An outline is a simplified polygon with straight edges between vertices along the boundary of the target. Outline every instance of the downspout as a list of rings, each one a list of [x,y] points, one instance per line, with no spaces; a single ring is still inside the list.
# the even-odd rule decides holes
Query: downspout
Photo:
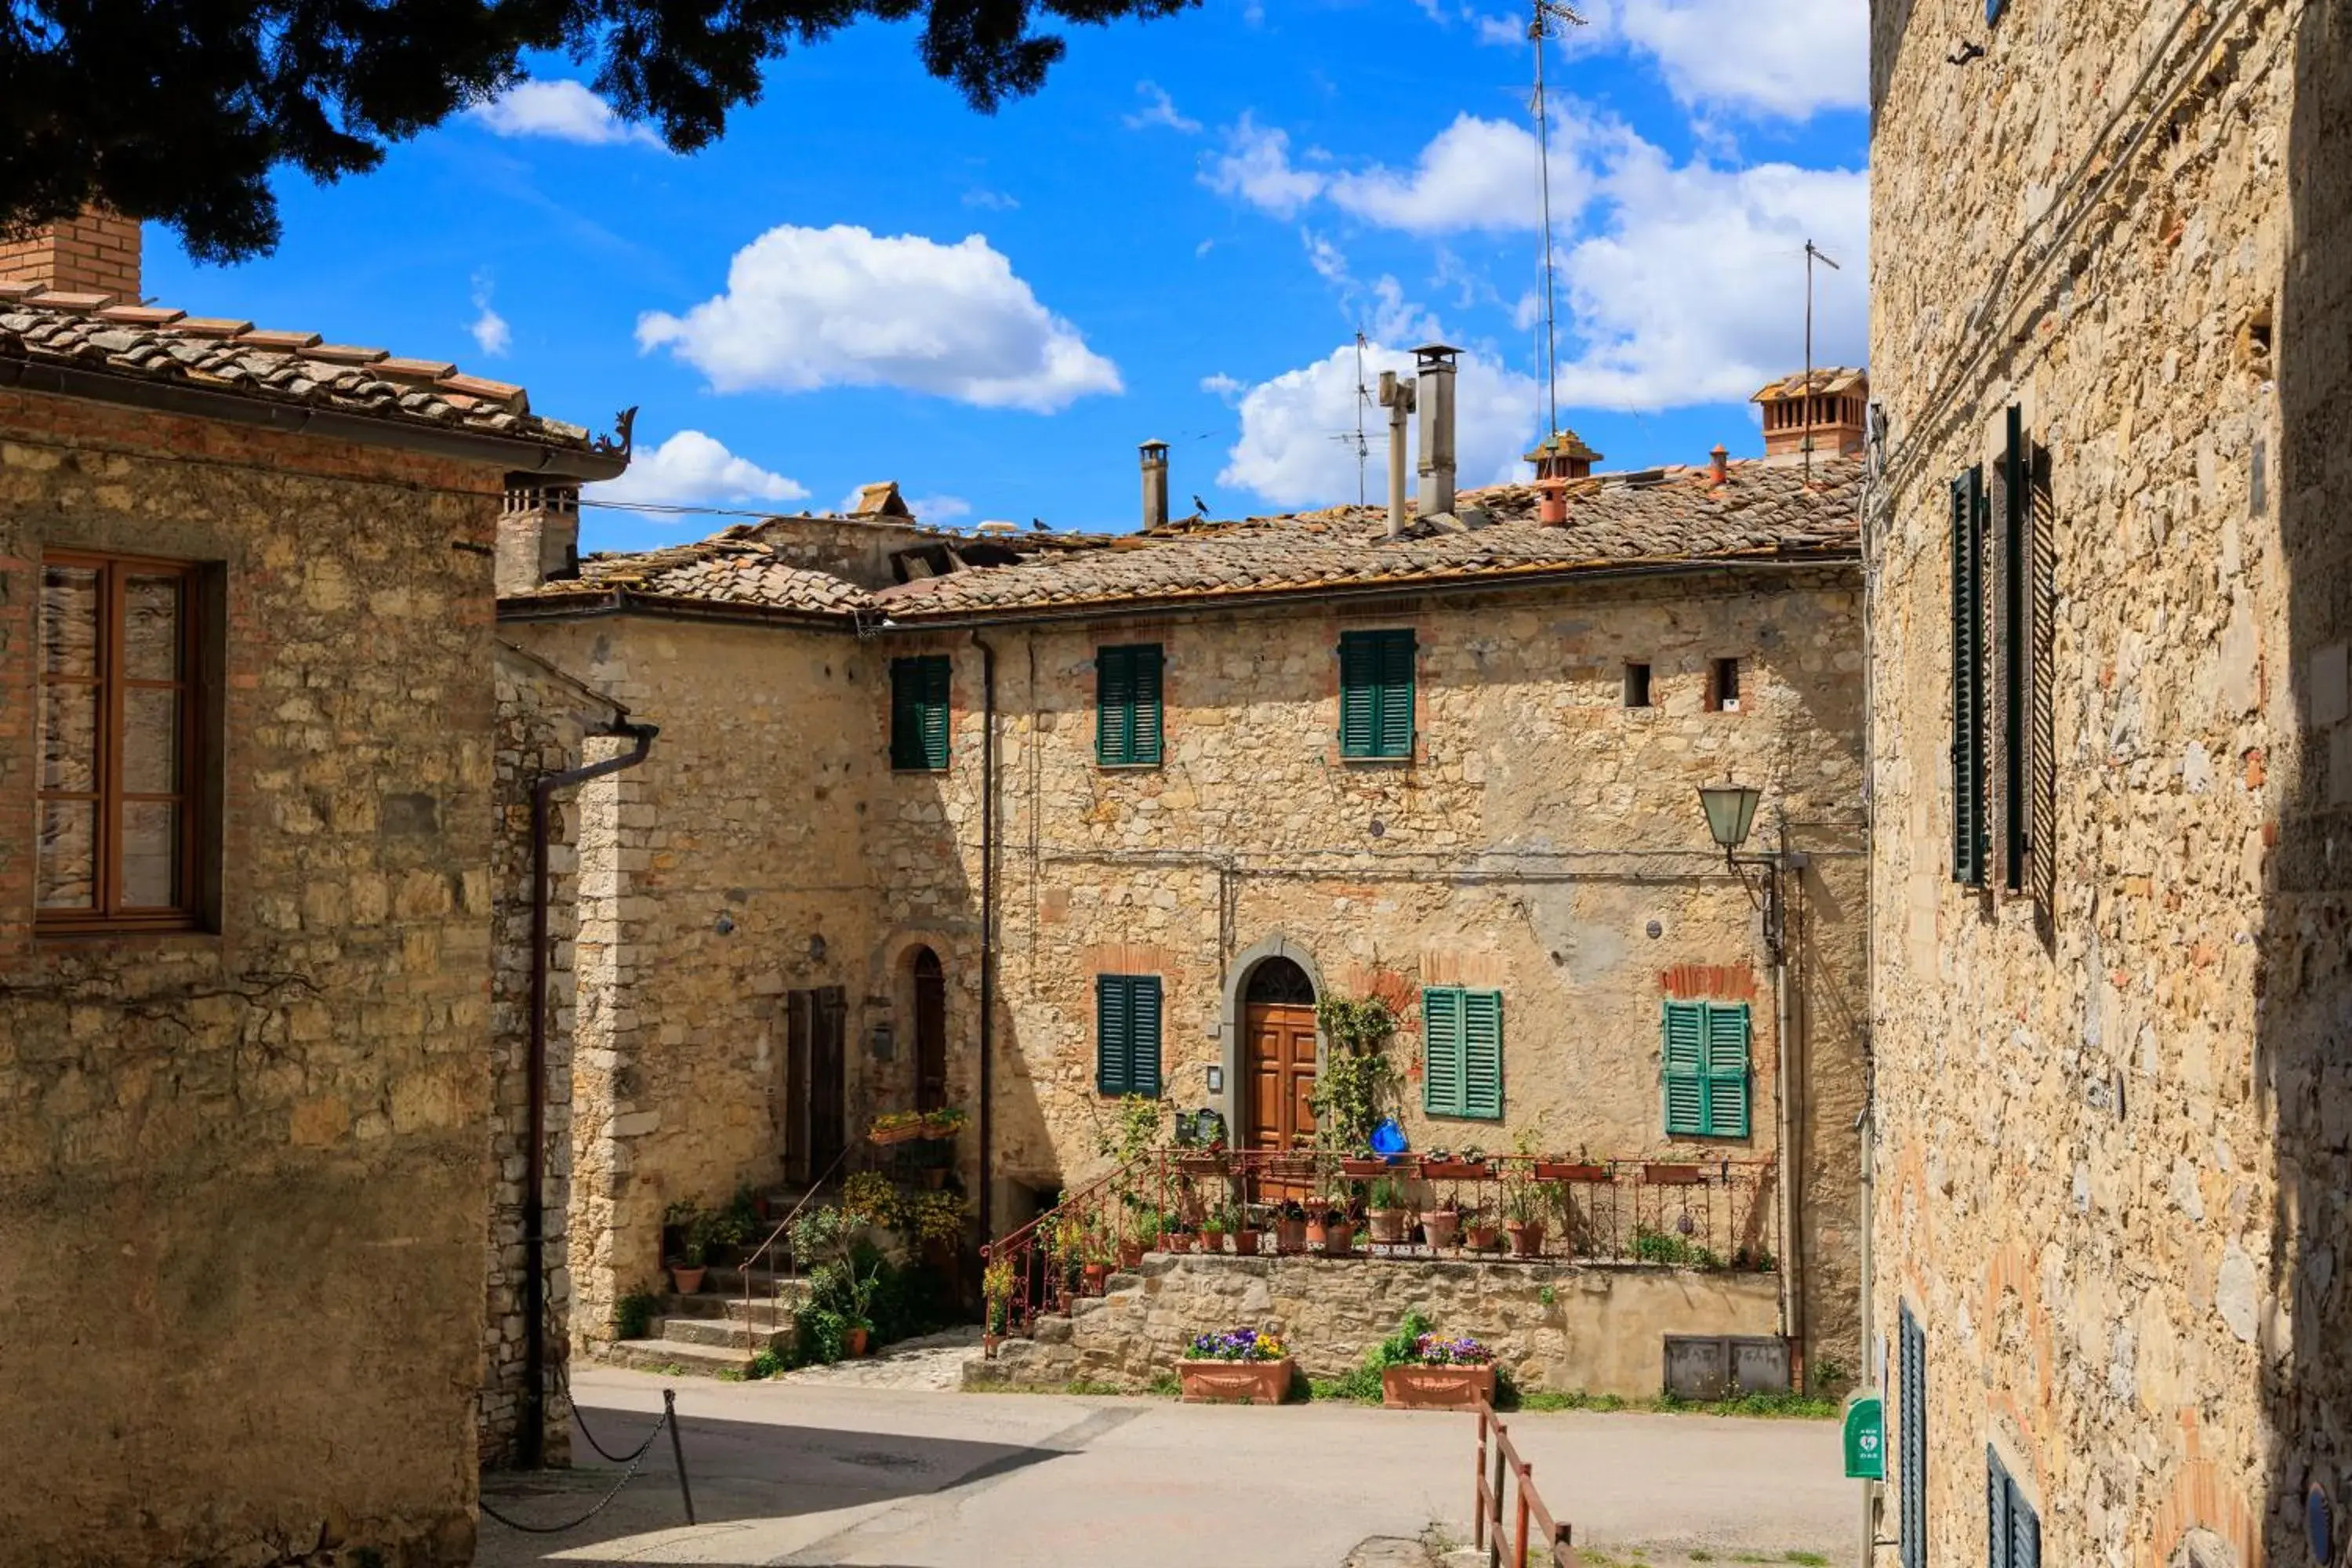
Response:
[[[992,1237],[992,1033],[995,913],[994,898],[995,826],[995,649],[974,629],[970,641],[982,655],[983,684],[982,781],[982,858],[978,1137],[979,1228],[983,1239]]]
[[[1780,1061],[1779,1135],[1781,1165],[1782,1242],[1782,1330],[1789,1349],[1791,1391],[1801,1394],[1805,1389],[1806,1354],[1804,1315],[1801,1185],[1801,1157],[1796,1141],[1801,1120],[1797,1101],[1803,1071],[1803,1050],[1793,1024],[1794,1006],[1789,970],[1790,884],[1799,875],[1788,848],[1786,817],[1780,819],[1773,868],[1772,956]]]
[[[533,782],[530,805],[531,873],[531,944],[529,1004],[527,1175],[523,1212],[523,1240],[526,1258],[526,1370],[522,1425],[518,1436],[520,1468],[539,1468],[544,1462],[546,1329],[545,1321],[544,1209],[549,892],[548,879],[550,801],[554,792],[642,763],[657,732],[657,726],[631,723],[621,718],[608,733],[629,736],[635,742],[630,752],[572,769],[543,774]]]

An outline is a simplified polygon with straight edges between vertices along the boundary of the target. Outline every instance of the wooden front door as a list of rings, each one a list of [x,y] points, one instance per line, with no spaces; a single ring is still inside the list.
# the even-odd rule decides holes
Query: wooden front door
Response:
[[[1316,1124],[1309,1100],[1316,1082],[1317,1031],[1315,1007],[1300,1004],[1260,1003],[1246,1006],[1244,1076],[1250,1091],[1245,1121],[1245,1146],[1254,1149],[1282,1150],[1310,1147]]]
[[[845,992],[840,986],[791,992],[787,996],[788,1043],[786,1172],[790,1181],[819,1184],[834,1174],[845,1143]]]
[[[939,958],[929,947],[919,951],[914,966],[916,1110],[926,1112],[944,1109],[948,1105],[947,1080],[946,1001],[943,971]]]

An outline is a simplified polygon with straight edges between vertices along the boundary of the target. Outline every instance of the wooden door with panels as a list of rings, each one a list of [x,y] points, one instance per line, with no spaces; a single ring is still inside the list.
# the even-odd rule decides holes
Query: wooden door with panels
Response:
[[[1240,1144],[1251,1150],[1304,1152],[1313,1147],[1316,1124],[1311,1101],[1317,1077],[1318,1037],[1313,985],[1300,966],[1286,958],[1276,957],[1262,962],[1249,975],[1244,994],[1242,1077],[1245,1102],[1240,1115]],[[1311,1195],[1312,1179],[1265,1183],[1258,1194],[1268,1201]]]

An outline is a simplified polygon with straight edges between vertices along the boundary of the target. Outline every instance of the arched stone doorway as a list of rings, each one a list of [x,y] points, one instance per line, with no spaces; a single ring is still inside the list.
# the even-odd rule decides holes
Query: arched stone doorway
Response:
[[[948,1105],[946,1016],[946,993],[943,968],[936,952],[927,945],[915,948],[911,959],[914,1037],[912,1056],[915,1078],[915,1108],[921,1112],[938,1110]]]
[[[1288,955],[1275,953],[1254,964],[1244,980],[1240,1025],[1236,1143],[1243,1148],[1281,1150],[1311,1145],[1316,1125],[1311,1106],[1318,1059],[1315,984],[1303,966]]]

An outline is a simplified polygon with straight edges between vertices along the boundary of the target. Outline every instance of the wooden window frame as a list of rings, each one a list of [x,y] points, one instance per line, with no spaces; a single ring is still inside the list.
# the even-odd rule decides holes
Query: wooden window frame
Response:
[[[1139,1094],[1157,1100],[1165,1090],[1164,1052],[1165,992],[1160,974],[1098,973],[1097,977],[1097,1093],[1108,1097]],[[1148,1042],[1137,1026],[1137,1002],[1147,995],[1150,1000],[1152,1019]],[[1137,1069],[1148,1045],[1150,1070],[1148,1086]],[[1114,1029],[1114,1002],[1118,1009]]]
[[[67,791],[44,788],[39,775],[41,745],[36,742],[35,931],[42,937],[200,931],[206,929],[213,882],[209,854],[218,834],[209,754],[213,709],[218,700],[213,668],[213,621],[219,614],[207,567],[199,562],[61,550],[42,553],[37,567],[42,580],[52,568],[96,572],[100,594],[96,676],[54,677],[46,667],[46,629],[37,629],[34,640],[36,732],[47,705],[43,694],[52,684],[96,688],[100,705],[94,791]],[[83,909],[44,907],[38,903],[40,879],[38,835],[42,805],[52,801],[86,802],[99,808],[93,847],[94,904]],[[122,901],[122,821],[125,804],[170,804],[179,808],[173,901],[167,906],[132,907]],[[131,577],[173,577],[179,582],[177,679],[131,679],[123,673],[125,584]],[[130,793],[124,786],[126,743],[125,693],[134,689],[168,689],[177,694],[175,790]],[[36,582],[36,614],[44,614],[45,585]]]
[[[1410,762],[1415,753],[1418,731],[1417,691],[1419,638],[1410,627],[1355,629],[1342,632],[1339,645],[1339,752],[1344,762]],[[1370,705],[1370,737],[1360,744],[1349,744],[1348,714],[1350,691],[1368,693]],[[1403,694],[1402,735],[1391,734],[1384,715],[1391,692],[1401,689]],[[1405,672],[1402,682],[1389,680],[1387,665],[1399,648],[1402,649]],[[1372,670],[1370,679],[1350,680],[1350,660],[1369,660]]]
[[[1499,1122],[1504,1119],[1505,1086],[1502,994],[1499,990],[1446,986],[1425,986],[1422,997],[1423,1047],[1423,1113],[1446,1119]],[[1481,1101],[1471,1086],[1473,1007],[1490,1009],[1493,1037],[1493,1100],[1490,1107]]]
[[[1097,766],[1103,769],[1155,768],[1161,764],[1164,752],[1164,648],[1159,642],[1099,646],[1096,652],[1097,692]],[[1148,706],[1152,715],[1149,742],[1144,739],[1141,715]],[[1117,681],[1125,680],[1127,696],[1118,700]]]
[[[1711,658],[1708,668],[1706,705],[1709,712],[1737,714],[1742,711],[1740,688],[1740,658],[1735,655]]]
[[[952,658],[945,654],[904,655],[892,658],[890,673],[890,763],[893,773],[936,773],[950,771],[953,755]],[[902,712],[914,712],[916,727],[914,744],[920,760],[909,761],[900,746]],[[924,717],[935,704],[938,709],[940,746],[935,756],[923,731],[929,728]],[[928,689],[936,676],[939,687],[936,697]]]

